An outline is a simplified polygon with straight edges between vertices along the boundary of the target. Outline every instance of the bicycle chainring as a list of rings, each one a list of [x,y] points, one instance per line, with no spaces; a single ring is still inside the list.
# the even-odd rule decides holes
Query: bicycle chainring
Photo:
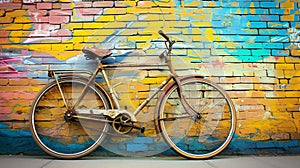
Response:
[[[130,132],[133,128],[133,121],[132,123],[131,119],[130,115],[129,115],[125,113],[122,114],[118,116],[113,120],[112,125],[113,129],[118,133],[122,134],[126,134]]]

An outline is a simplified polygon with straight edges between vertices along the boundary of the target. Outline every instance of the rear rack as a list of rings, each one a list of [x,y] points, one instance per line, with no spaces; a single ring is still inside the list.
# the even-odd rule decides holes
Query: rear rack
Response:
[[[92,72],[88,70],[49,70],[48,73],[48,77],[53,78],[59,77],[57,78],[64,77],[73,76],[75,72],[76,75],[81,75],[89,77],[93,75],[93,72]]]

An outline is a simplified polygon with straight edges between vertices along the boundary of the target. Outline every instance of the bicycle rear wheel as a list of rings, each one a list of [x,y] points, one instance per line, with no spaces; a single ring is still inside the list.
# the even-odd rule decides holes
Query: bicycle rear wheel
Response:
[[[33,136],[38,145],[47,153],[57,158],[70,159],[81,157],[93,151],[103,140],[108,129],[108,124],[102,115],[92,114],[92,110],[89,115],[86,112],[90,110],[109,109],[110,107],[107,99],[104,93],[94,86],[88,86],[86,93],[76,108],[72,109],[74,104],[80,95],[83,89],[86,85],[86,81],[77,79],[75,80],[63,80],[59,81],[59,86],[55,81],[47,85],[37,96],[32,105],[30,123]],[[86,118],[75,118],[85,111]],[[63,98],[62,93],[64,95],[65,101]]]
[[[201,77],[192,77],[181,79],[182,89],[182,94],[191,108],[198,113],[198,116],[187,113],[180,100],[178,89],[178,85],[174,82],[168,87],[166,91],[159,100],[158,108],[158,116],[157,123],[164,138],[171,148],[181,155],[191,159],[204,159],[212,157],[218,154],[226,148],[231,140],[235,131],[236,119],[235,109],[232,102],[229,97],[225,92],[225,91],[215,84],[207,80],[202,79]]]

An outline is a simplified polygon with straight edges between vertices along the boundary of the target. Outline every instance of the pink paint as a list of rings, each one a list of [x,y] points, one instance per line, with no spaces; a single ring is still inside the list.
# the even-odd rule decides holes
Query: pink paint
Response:
[[[103,8],[78,8],[77,10],[78,14],[83,15],[99,15],[103,13]]]
[[[221,60],[214,60],[210,63],[214,66],[212,67],[224,67],[225,65],[225,63],[220,61]]]

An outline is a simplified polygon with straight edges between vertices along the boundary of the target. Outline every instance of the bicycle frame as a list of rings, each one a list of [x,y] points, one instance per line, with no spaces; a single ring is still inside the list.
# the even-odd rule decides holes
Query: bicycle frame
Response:
[[[134,116],[137,116],[140,112],[150,101],[154,99],[154,98],[162,89],[163,88],[173,79],[173,75],[171,73],[155,90],[145,101],[143,101],[140,105],[133,113]],[[117,109],[120,110],[120,105],[113,89],[109,83],[108,76],[107,78],[106,71],[102,68],[101,71],[105,81],[108,87],[113,100],[115,104]],[[138,66],[130,65],[127,65],[123,66],[117,66],[120,67],[140,67]],[[115,65],[104,65],[103,67],[108,68],[115,67]],[[155,66],[151,64],[147,64],[149,65],[143,65],[143,67],[148,66]]]
[[[131,64],[119,64],[103,65],[98,59],[98,66],[96,70],[92,73],[90,72],[85,72],[90,74],[91,76],[88,80],[86,84],[79,97],[75,103],[71,108],[72,109],[66,109],[71,111],[75,109],[78,105],[84,96],[89,85],[94,81],[100,71],[108,88],[109,94],[109,95],[112,99],[113,105],[112,103],[113,108],[108,110],[116,110],[120,111],[121,110],[119,102],[116,94],[113,87],[111,86],[107,75],[105,69],[113,68],[117,68],[130,67],[128,68],[137,67],[143,67],[147,66],[148,67],[167,66],[169,69],[170,73],[167,78],[163,81],[147,99],[143,101],[137,109],[132,113],[126,113],[129,114],[132,118],[133,116],[133,121],[136,121],[136,117],[149,102],[154,99],[154,98],[172,79],[177,83],[180,99],[183,106],[190,116],[193,116],[198,115],[198,112],[194,110],[194,108],[190,106],[187,102],[185,98],[181,93],[182,93],[181,83],[180,80],[173,67],[171,61],[168,57],[171,53],[173,43],[175,42],[171,42],[168,38],[169,46],[166,50],[161,53],[159,57],[165,61],[165,64],[161,65],[153,64],[145,64],[141,65]],[[60,88],[58,80],[58,75],[55,74],[54,70],[52,75],[55,79],[58,85],[60,93],[63,98],[66,107],[68,108],[67,103],[65,99],[62,91]],[[106,112],[104,111],[101,113],[103,114],[107,113],[107,109]],[[115,115],[112,117],[116,117]]]
[[[74,110],[78,105],[84,96],[88,87],[88,86],[92,84],[99,73],[101,72],[102,75],[104,79],[104,81],[108,88],[109,94],[110,95],[112,99],[114,104],[114,108],[109,110],[121,110],[119,102],[116,94],[113,89],[114,89],[111,85],[106,72],[105,70],[108,69],[112,68],[137,67],[151,67],[164,66],[168,66],[168,64],[157,65],[151,64],[143,64],[142,66],[130,64],[118,64],[104,65],[100,63],[98,64],[99,66],[98,67],[93,73],[88,71],[78,71],[81,72],[86,73],[91,75],[91,76],[87,82],[79,97],[75,103],[70,110]],[[136,117],[148,103],[152,100],[153,100],[156,95],[173,79],[174,79],[174,75],[173,74],[169,74],[166,78],[155,90],[137,109],[132,113]],[[51,77],[55,78],[56,82],[57,82],[58,86],[60,86],[58,81],[59,79],[59,75],[57,75],[55,71],[52,71],[49,73]],[[59,89],[61,95],[67,108],[68,108],[67,103],[65,100],[63,93],[61,89]],[[65,71],[68,72],[68,73],[73,71]],[[61,70],[58,72],[62,72]]]

